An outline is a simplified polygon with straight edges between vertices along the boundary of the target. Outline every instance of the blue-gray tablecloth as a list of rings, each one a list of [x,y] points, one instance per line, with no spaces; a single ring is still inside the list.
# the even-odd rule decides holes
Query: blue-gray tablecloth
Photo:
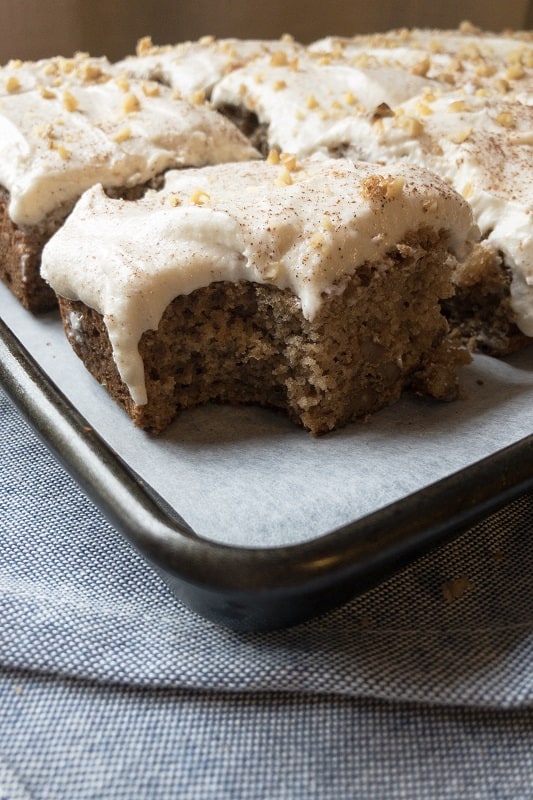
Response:
[[[184,608],[138,555],[107,522],[29,429],[4,394],[0,394],[0,800],[186,799],[293,798],[317,799],[432,798],[533,799],[533,495],[526,495],[433,554],[423,557],[392,579],[333,613],[291,629],[265,634],[240,634],[218,628]]]

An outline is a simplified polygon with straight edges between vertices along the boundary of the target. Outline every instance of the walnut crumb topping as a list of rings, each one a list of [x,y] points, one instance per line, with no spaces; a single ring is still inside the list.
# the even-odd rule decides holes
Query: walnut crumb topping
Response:
[[[275,185],[279,187],[288,186],[293,184],[293,179],[290,172],[285,165],[283,166],[278,175],[275,181]]]
[[[201,105],[205,102],[206,98],[205,92],[203,90],[199,90],[192,93],[189,97],[189,102],[196,105]]]
[[[195,205],[202,206],[207,205],[210,199],[210,195],[205,190],[198,188],[191,194],[189,198],[189,202]]]
[[[21,87],[20,82],[17,77],[13,76],[9,76],[5,82],[5,88],[8,93],[14,93],[18,91]]]
[[[405,183],[405,179],[401,176],[394,177],[375,174],[363,180],[361,193],[363,197],[371,202],[381,202],[394,199],[400,196],[403,190]]]
[[[140,110],[141,106],[139,99],[132,91],[125,96],[123,103],[122,109],[125,114],[128,114],[137,112]]]
[[[459,113],[463,112],[467,110],[467,105],[465,100],[456,100],[448,104],[448,111],[451,113]]]
[[[411,69],[411,73],[416,76],[425,77],[427,74],[431,66],[431,62],[427,54],[421,61],[413,65]]]
[[[63,105],[66,111],[73,112],[79,107],[79,102],[77,98],[69,91],[65,90],[62,97]]]
[[[278,150],[274,149],[271,149],[266,159],[266,163],[273,165],[278,165],[280,162],[280,154]]]
[[[272,55],[270,61],[271,66],[275,67],[284,66],[288,66],[288,59],[286,53],[282,50],[276,50]]]
[[[424,130],[424,125],[420,119],[406,115],[396,116],[395,123],[404,130],[405,130],[408,135],[415,138],[421,136]]]
[[[137,42],[136,53],[139,56],[147,55],[153,48],[153,44],[152,40],[150,36],[143,37]]]
[[[121,90],[125,92],[129,92],[130,90],[130,82],[128,78],[124,75],[121,75],[116,78],[116,84]]]
[[[501,111],[496,117],[495,121],[501,126],[507,128],[511,128],[515,127],[515,121],[513,115],[510,111]]]
[[[156,97],[160,95],[160,85],[154,81],[147,80],[142,82],[142,90],[145,96],[150,97]]]
[[[47,87],[43,86],[40,86],[39,89],[40,94],[43,99],[55,99],[57,96],[56,92],[55,92]]]
[[[69,159],[71,155],[71,151],[67,148],[61,143],[59,143],[52,139],[49,139],[48,144],[49,149],[57,152],[61,159],[65,161]]]
[[[85,63],[82,68],[81,73],[82,79],[86,82],[96,82],[106,77],[105,76],[102,70],[98,65],[90,63]]]
[[[128,126],[121,129],[114,134],[112,138],[116,143],[120,143],[126,141],[132,137],[132,133],[131,128]]]
[[[449,139],[452,142],[456,144],[461,144],[471,137],[473,131],[472,127],[465,127],[450,134]]]
[[[293,172],[298,170],[301,168],[297,160],[296,155],[289,153],[280,153],[279,160],[283,165],[289,172]]]

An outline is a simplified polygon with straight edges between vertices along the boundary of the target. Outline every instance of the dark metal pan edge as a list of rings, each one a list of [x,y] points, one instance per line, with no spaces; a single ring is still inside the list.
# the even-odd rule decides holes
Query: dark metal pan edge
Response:
[[[184,603],[205,618],[238,630],[264,630],[288,626],[314,617],[349,600],[353,596],[368,589],[420,555],[445,542],[533,486],[533,435],[528,437],[436,483],[348,525],[301,544],[274,548],[245,548],[226,545],[200,538],[122,462],[46,375],[4,322],[0,319],[0,383],[39,436],[111,522],[140,551]]]

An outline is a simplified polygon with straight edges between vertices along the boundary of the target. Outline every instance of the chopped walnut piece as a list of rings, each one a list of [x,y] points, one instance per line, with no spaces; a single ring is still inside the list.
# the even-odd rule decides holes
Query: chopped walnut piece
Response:
[[[79,102],[77,98],[69,91],[65,90],[62,97],[64,107],[67,111],[72,112],[76,110],[79,106]]]
[[[451,113],[461,113],[467,109],[467,105],[465,100],[456,100],[448,104],[448,111]]]
[[[206,98],[205,92],[202,90],[198,90],[194,92],[189,96],[189,102],[196,105],[201,105],[205,102]]]
[[[513,115],[510,111],[502,111],[496,116],[495,121],[503,127],[507,128],[511,128],[515,127],[515,121]]]
[[[210,199],[210,195],[205,190],[198,188],[191,194],[189,198],[189,202],[195,205],[202,206],[207,204]]]
[[[153,48],[152,40],[150,36],[146,36],[138,40],[136,50],[136,54],[139,56],[147,55]]]
[[[272,55],[270,61],[271,66],[275,67],[282,66],[288,66],[288,59],[286,53],[282,50],[276,50]]]
[[[53,91],[47,87],[43,86],[42,85],[39,89],[40,94],[43,99],[55,99],[57,96],[56,92]]]
[[[5,82],[5,88],[8,93],[14,93],[18,91],[21,87],[20,82],[17,77],[13,76],[9,76]]]
[[[68,160],[71,155],[71,151],[62,144],[57,142],[52,139],[49,139],[48,144],[49,149],[54,151],[58,153],[58,154],[62,160]]]
[[[508,82],[504,78],[500,78],[494,81],[494,89],[500,93],[505,94],[509,92],[510,86]]]
[[[102,78],[104,74],[101,68],[95,64],[88,63],[84,64],[81,72],[82,78],[86,82],[93,82],[98,80]]]
[[[154,81],[147,80],[142,82],[142,90],[145,96],[150,97],[156,97],[160,95],[160,84]]]
[[[456,144],[461,144],[467,140],[471,135],[474,130],[470,127],[465,127],[450,134],[449,140]]]
[[[404,178],[400,175],[395,178],[391,176],[386,177],[378,174],[375,174],[362,181],[362,196],[371,202],[381,202],[399,197],[403,190],[405,182]]]
[[[112,138],[116,143],[120,143],[126,141],[131,138],[132,134],[131,128],[128,126],[121,129],[114,134]]]
[[[433,109],[427,104],[421,101],[419,101],[416,106],[417,113],[423,116],[428,116],[433,114]]]
[[[122,75],[117,77],[115,81],[117,85],[122,91],[126,92],[130,92],[130,80],[124,75]]]
[[[130,93],[125,96],[122,108],[124,113],[127,114],[136,112],[140,110],[141,106],[140,102],[137,96],[133,93]]]
[[[289,153],[281,153],[279,157],[280,162],[287,168],[290,172],[299,170],[300,166],[297,161],[296,155]]]
[[[521,64],[515,64],[511,66],[506,70],[505,76],[507,80],[518,80],[524,77],[526,73],[524,69]]]
[[[269,153],[266,160],[268,164],[276,165],[280,163],[280,154],[278,150],[274,149],[272,149]]]
[[[430,58],[426,55],[421,61],[416,64],[412,66],[411,70],[410,70],[413,75],[424,77],[426,76],[431,66]]]

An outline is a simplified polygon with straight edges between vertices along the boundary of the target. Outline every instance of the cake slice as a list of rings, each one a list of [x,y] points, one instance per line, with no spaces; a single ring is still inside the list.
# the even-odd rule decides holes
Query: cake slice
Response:
[[[207,402],[250,403],[281,409],[316,436],[364,417],[397,400],[405,388],[447,400],[457,396],[456,366],[462,357],[447,341],[448,326],[440,311],[440,301],[451,293],[451,273],[457,259],[467,254],[477,234],[468,204],[443,182],[423,170],[406,164],[381,167],[340,159],[297,160],[275,155],[265,161],[167,172],[164,187],[135,201],[109,198],[100,186],[87,190],[64,225],[44,248],[42,274],[58,295],[66,335],[83,362],[140,427],[160,433],[182,409]]]
[[[154,83],[128,80],[103,73],[100,62],[80,61],[86,68],[77,79],[69,69],[63,76],[54,58],[49,64],[59,72],[52,85],[40,84],[38,88],[24,88],[24,82],[8,83],[11,88],[0,99],[0,276],[24,306],[35,312],[47,310],[55,304],[55,296],[39,275],[40,255],[45,242],[62,223],[83,191],[98,182],[113,194],[136,196],[158,181],[167,169],[257,158],[258,154],[234,125],[206,105],[175,100],[172,90]],[[44,67],[38,67],[37,76],[45,72]]]
[[[346,156],[371,160],[403,160],[426,167],[445,180],[467,199],[480,229],[482,240],[471,256],[454,274],[455,295],[446,305],[446,311],[457,337],[470,347],[493,355],[502,356],[531,343],[533,336],[533,137],[533,107],[505,97],[469,95],[462,91],[441,93],[428,90],[418,97],[405,102],[377,118],[346,118],[331,126],[321,143],[323,150],[339,152]]]

